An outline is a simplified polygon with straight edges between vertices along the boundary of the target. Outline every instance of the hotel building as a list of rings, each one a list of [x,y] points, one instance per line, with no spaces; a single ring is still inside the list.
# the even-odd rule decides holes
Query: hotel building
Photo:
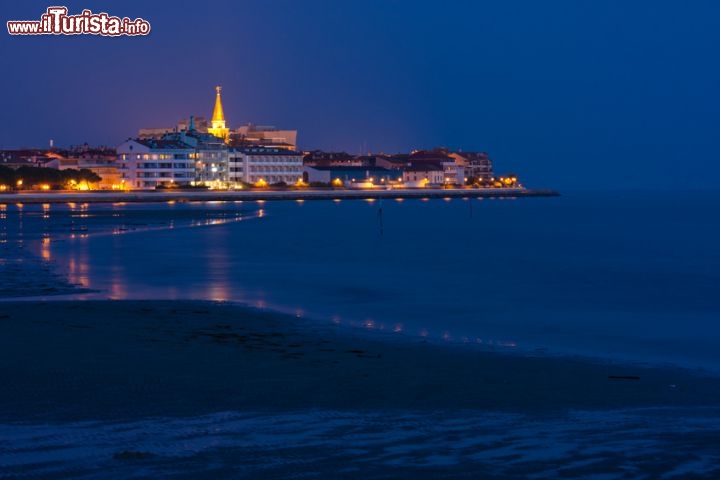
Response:
[[[148,189],[175,184],[180,185],[188,185],[195,180],[196,175],[195,162],[195,149],[181,141],[171,140],[140,139],[134,140],[130,139],[117,147],[117,155],[123,187],[129,189]]]
[[[229,178],[229,183],[272,184],[278,183],[295,184],[303,178],[303,154],[297,151],[274,147],[254,147],[237,148],[231,149],[228,154]]]

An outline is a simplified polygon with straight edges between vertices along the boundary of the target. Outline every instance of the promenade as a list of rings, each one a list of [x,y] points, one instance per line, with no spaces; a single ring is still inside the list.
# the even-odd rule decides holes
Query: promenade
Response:
[[[132,191],[123,192],[115,191],[64,192],[38,192],[34,191],[5,193],[0,194],[0,204],[29,203],[48,203],[89,202],[96,203],[139,202],[166,202],[170,201],[187,202],[218,201],[262,201],[285,200],[386,199],[474,198],[537,197],[558,196],[559,192],[544,189],[504,188],[463,188],[461,189],[384,189],[362,190],[340,189],[256,190],[210,190],[198,191],[176,190]]]

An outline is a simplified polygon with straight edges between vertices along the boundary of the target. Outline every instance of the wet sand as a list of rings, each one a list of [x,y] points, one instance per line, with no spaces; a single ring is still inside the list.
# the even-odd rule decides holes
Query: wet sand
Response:
[[[717,478],[720,379],[698,372],[675,368],[495,351],[476,345],[436,344],[390,332],[372,332],[227,304],[197,301],[28,301],[0,303],[0,476],[30,478],[349,478],[376,479],[401,478],[613,478]]]
[[[177,301],[60,301],[56,302],[0,302],[0,382],[6,389],[0,400],[0,415],[4,421],[135,419],[143,417],[197,415],[227,410],[320,409],[447,410],[470,409],[528,413],[541,415],[574,410],[649,407],[716,406],[720,393],[720,379],[688,370],[571,358],[558,358],[493,351],[474,345],[438,345],[388,332],[375,334],[222,303]]]

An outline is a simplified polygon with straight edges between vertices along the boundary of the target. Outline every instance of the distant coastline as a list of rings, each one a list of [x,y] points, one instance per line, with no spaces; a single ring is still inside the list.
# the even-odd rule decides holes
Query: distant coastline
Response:
[[[504,188],[483,189],[464,188],[462,189],[422,189],[330,190],[324,189],[227,191],[223,190],[195,191],[180,190],[176,191],[135,191],[127,192],[105,191],[79,192],[40,192],[4,193],[0,194],[0,204],[27,203],[65,203],[69,202],[100,203],[132,202],[136,203],[177,201],[182,202],[229,201],[317,200],[333,200],[337,199],[358,200],[381,199],[479,198],[502,198],[547,197],[560,196],[559,192],[549,189]]]

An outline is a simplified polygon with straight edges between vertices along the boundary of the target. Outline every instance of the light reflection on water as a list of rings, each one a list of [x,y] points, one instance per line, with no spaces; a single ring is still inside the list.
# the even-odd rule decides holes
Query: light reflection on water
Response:
[[[234,202],[155,204],[76,204],[44,206],[5,207],[0,212],[17,220],[3,223],[3,240],[19,243],[32,238],[39,259],[53,263],[72,282],[100,292],[83,298],[205,299],[237,302],[374,331],[421,336],[440,341],[477,344],[499,348],[552,347],[573,353],[624,355],[681,362],[692,356],[703,365],[713,364],[716,348],[708,319],[720,314],[720,301],[715,293],[720,262],[716,247],[720,234],[704,220],[720,203],[715,197],[698,202],[652,202],[646,199],[534,199],[512,202],[409,201],[401,202]],[[383,208],[383,233],[378,228],[378,209]]]

